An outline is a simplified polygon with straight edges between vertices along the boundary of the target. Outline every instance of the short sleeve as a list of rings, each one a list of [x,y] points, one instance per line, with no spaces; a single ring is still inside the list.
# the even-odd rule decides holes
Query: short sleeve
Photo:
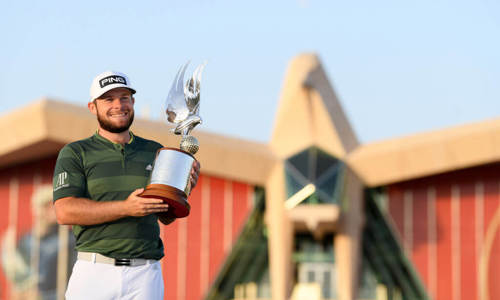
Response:
[[[84,168],[82,158],[70,145],[66,145],[60,150],[54,171],[53,184],[53,197],[54,201],[66,197],[86,197],[86,181]]]

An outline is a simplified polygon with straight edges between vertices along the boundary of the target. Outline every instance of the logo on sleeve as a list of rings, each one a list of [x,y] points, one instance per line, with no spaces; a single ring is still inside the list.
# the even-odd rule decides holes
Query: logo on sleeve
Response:
[[[57,175],[56,183],[54,189],[55,192],[61,188],[68,187],[69,185],[67,172],[62,172]]]
[[[99,83],[101,88],[103,88],[108,85],[113,84],[122,84],[127,85],[126,79],[124,77],[117,75],[111,75],[100,80]]]
[[[148,164],[145,169],[148,171],[151,171],[153,169],[151,165],[152,164]]]

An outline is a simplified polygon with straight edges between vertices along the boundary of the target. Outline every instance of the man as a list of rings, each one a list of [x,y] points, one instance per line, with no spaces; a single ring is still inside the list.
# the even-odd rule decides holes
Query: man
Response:
[[[134,135],[129,129],[134,117],[134,91],[126,74],[108,71],[97,76],[92,83],[88,108],[98,119],[98,130],[93,136],[67,145],[60,151],[54,173],[54,202],[58,223],[73,225],[78,255],[66,293],[66,299],[72,300],[83,299],[163,299],[163,280],[159,261],[163,256],[163,245],[159,236],[158,213],[167,212],[169,207],[160,199],[139,197],[149,178],[157,149],[162,147],[160,144]],[[191,186],[196,185],[199,173],[199,164],[195,162],[191,174]],[[159,220],[166,225],[173,222],[173,218],[163,217]]]

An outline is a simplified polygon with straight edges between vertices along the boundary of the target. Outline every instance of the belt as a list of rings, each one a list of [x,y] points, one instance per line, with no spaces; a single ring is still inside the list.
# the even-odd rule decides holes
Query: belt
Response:
[[[139,266],[148,264],[152,264],[157,262],[157,260],[137,258],[129,259],[116,259],[105,256],[98,253],[84,252],[79,252],[77,257],[79,260],[83,260],[90,261],[96,263],[100,263],[109,264],[117,266]]]

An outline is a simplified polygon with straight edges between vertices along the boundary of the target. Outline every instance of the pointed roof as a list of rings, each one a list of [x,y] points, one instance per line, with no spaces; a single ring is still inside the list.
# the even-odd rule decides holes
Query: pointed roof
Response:
[[[288,157],[297,152],[314,145],[319,147],[330,154],[338,158],[342,158],[359,144],[351,126],[346,117],[335,93],[318,58],[315,54],[303,54],[296,57],[291,61],[285,78],[281,97],[270,145],[277,155],[282,158]]]

